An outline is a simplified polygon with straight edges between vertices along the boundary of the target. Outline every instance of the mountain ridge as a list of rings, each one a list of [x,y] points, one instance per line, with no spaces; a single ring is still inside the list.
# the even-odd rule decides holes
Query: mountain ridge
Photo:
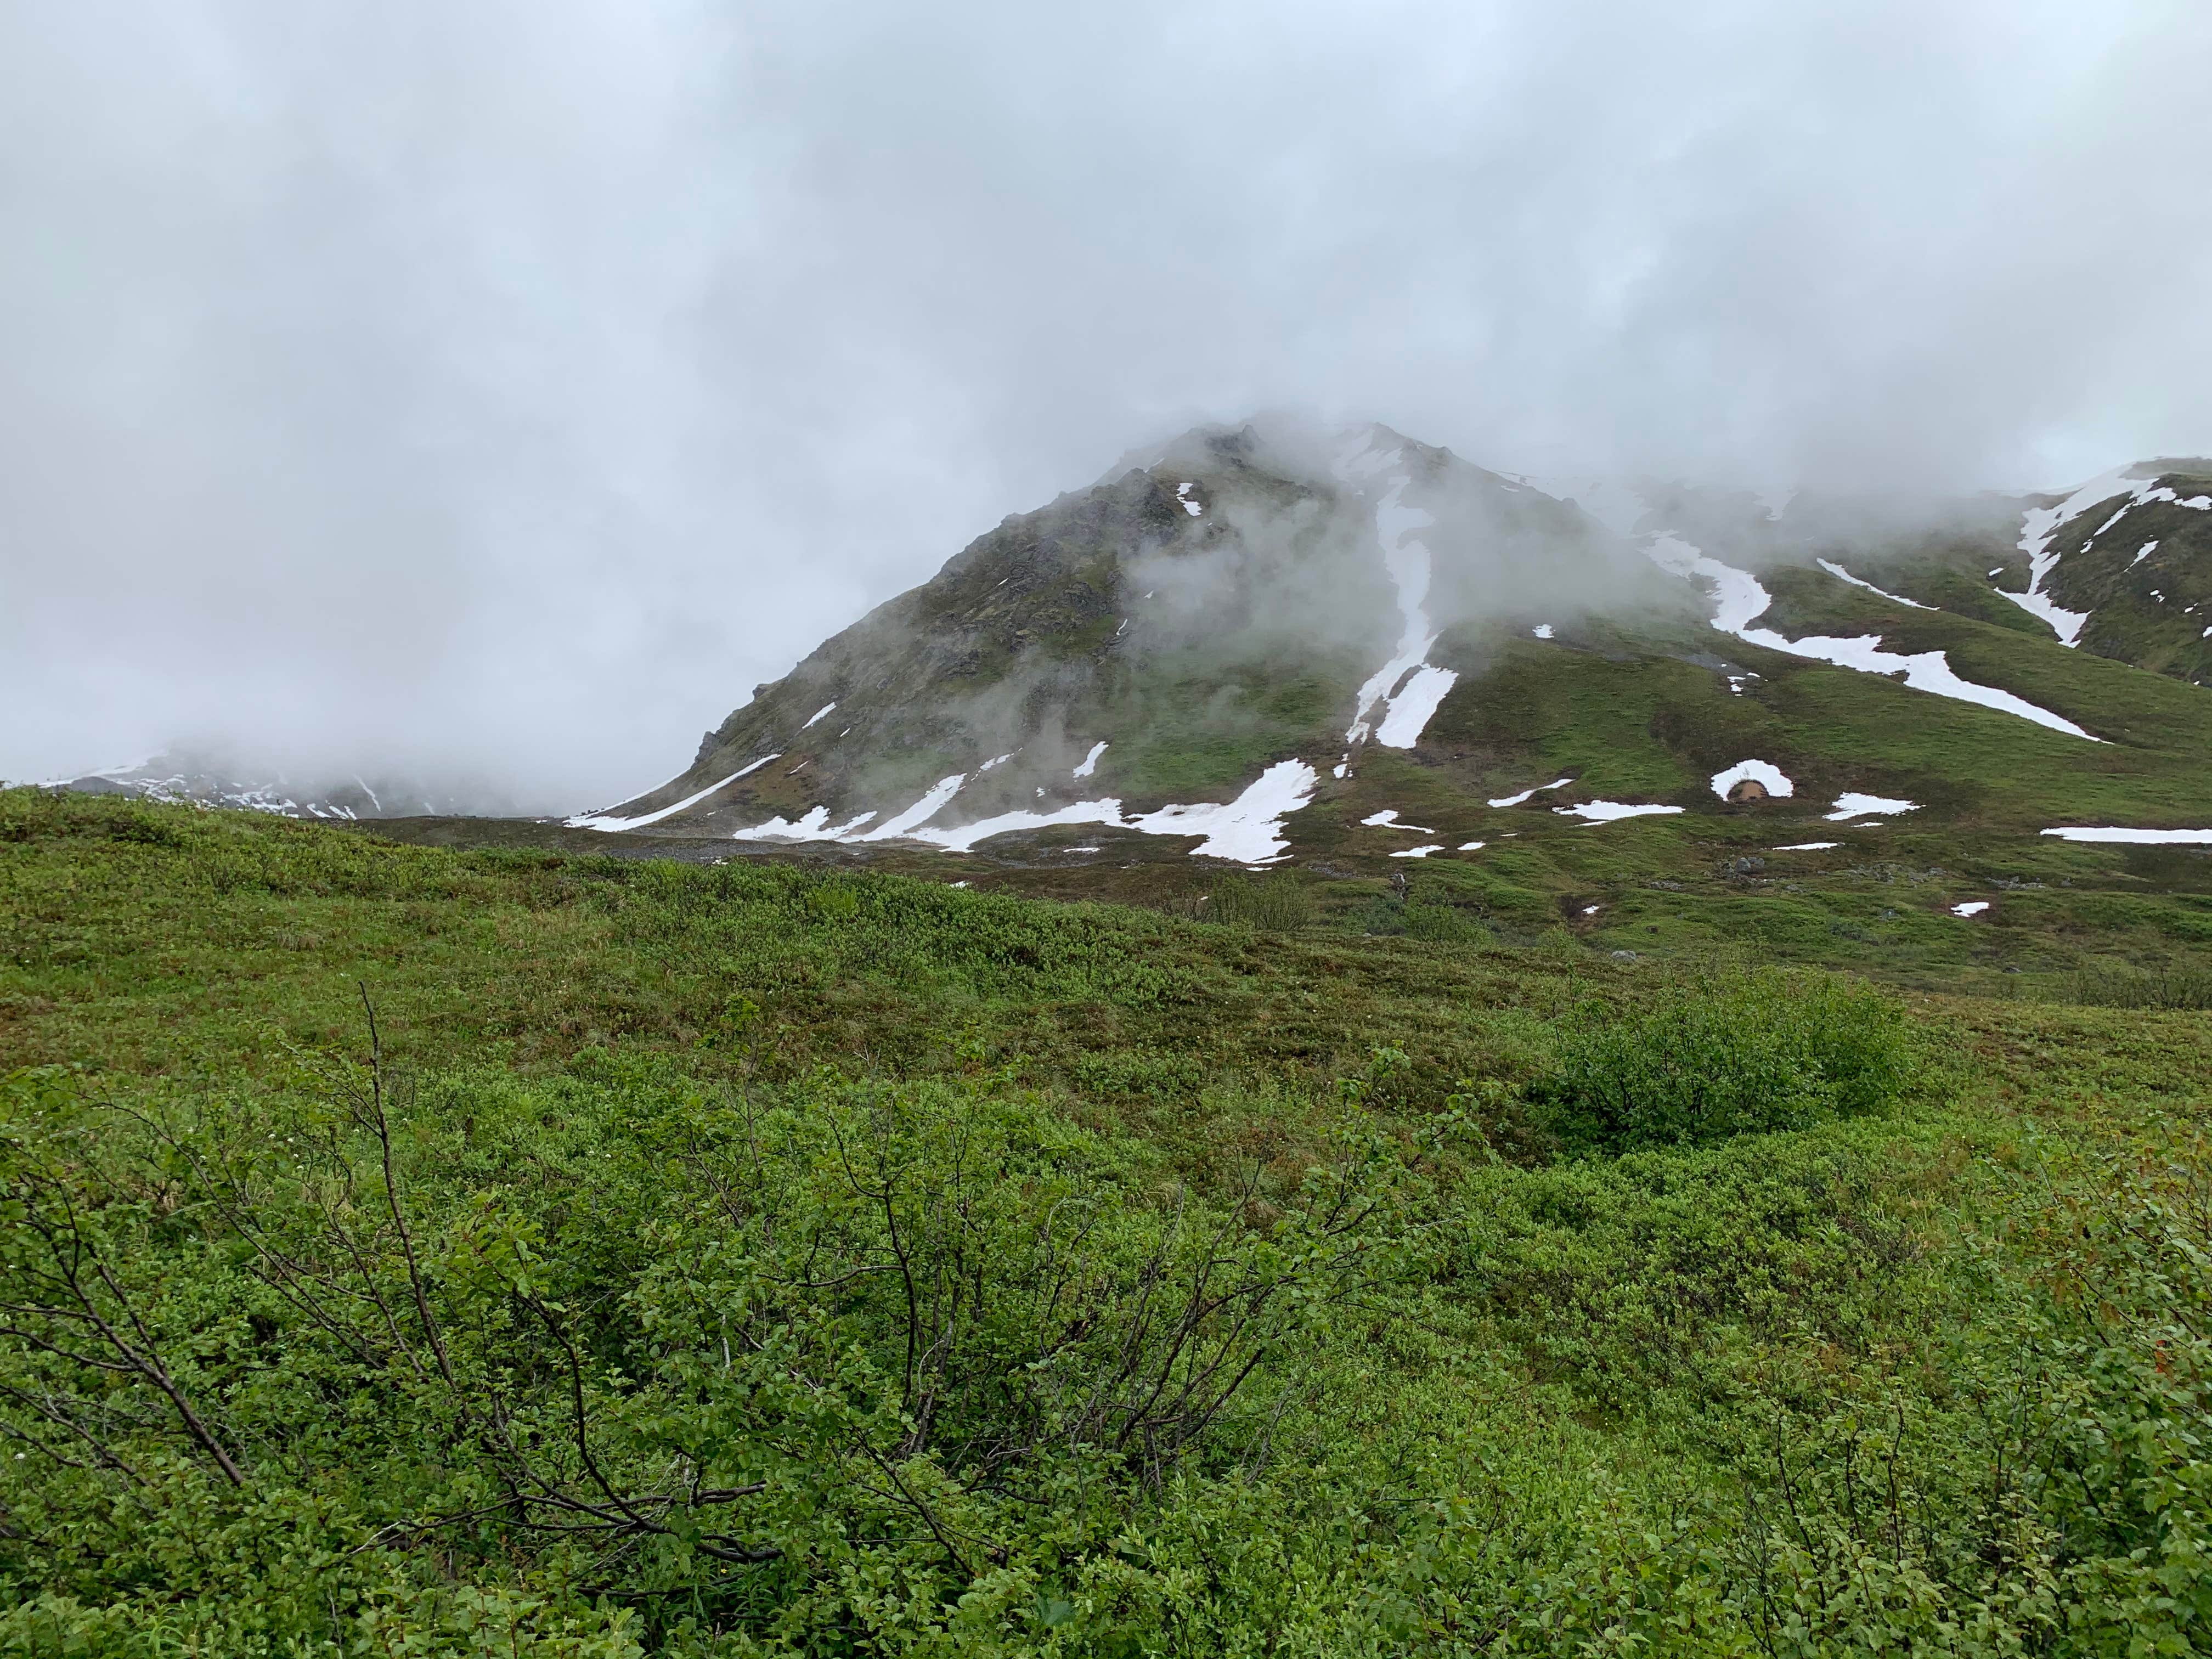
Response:
[[[2191,461],[2137,463],[2106,475],[2112,488],[1960,501],[1907,529],[1801,494],[1778,513],[1747,494],[1644,486],[1609,525],[1523,476],[1492,471],[1376,425],[1332,435],[1247,425],[1194,431],[975,540],[932,578],[842,631],[707,735],[691,767],[656,790],[571,823],[776,843],[914,842],[965,853],[987,838],[1075,826],[1173,835],[1261,787],[1293,814],[1350,784],[1372,750],[1399,750],[1432,770],[1514,746],[1476,711],[1511,689],[1526,643],[1613,664],[1684,662],[1759,702],[1792,657],[2038,724],[2078,741],[2104,736],[2136,747],[2141,721],[2111,686],[2056,667],[2031,643],[2073,644],[2049,620],[2097,583],[2085,653],[2184,681],[2210,659],[2177,648],[2212,547],[2212,498],[2190,495]],[[1697,808],[1681,761],[1720,769],[1762,756],[1695,753],[1680,710],[1642,735],[1672,726],[1678,775],[1669,791],[1625,806]],[[2125,520],[2166,556],[2125,583],[2097,562],[2096,538]],[[1465,787],[1486,802],[1528,783],[1477,764]],[[2171,698],[2147,685],[2136,701],[2161,720],[2176,712]],[[1262,856],[1296,856],[1292,826]]]
[[[482,789],[469,793],[405,776],[332,775],[328,769],[286,769],[259,765],[226,755],[172,749],[137,762],[44,781],[43,787],[313,819],[359,821],[422,816],[487,815],[500,811],[505,804]]]

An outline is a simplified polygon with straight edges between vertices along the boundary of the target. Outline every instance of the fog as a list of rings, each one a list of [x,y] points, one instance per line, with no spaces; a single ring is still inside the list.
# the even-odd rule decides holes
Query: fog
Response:
[[[2212,452],[2211,245],[2212,9],[2173,3],[1573,3],[985,5],[574,3],[73,3],[0,9],[0,776],[36,778],[215,738],[276,761],[453,775],[547,810],[619,799],[680,769],[706,728],[869,605],[925,578],[975,534],[1182,427],[1278,408],[1389,424],[1493,468],[1852,491],[2053,488],[2134,456]]]

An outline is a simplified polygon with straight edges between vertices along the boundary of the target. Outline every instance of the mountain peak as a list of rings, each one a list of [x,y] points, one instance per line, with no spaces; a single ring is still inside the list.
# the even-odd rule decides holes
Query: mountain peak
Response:
[[[1883,727],[1956,730],[1994,753],[2020,747],[2024,776],[2052,764],[2047,741],[2108,750],[2141,734],[2096,688],[2051,672],[2072,643],[2189,679],[2205,665],[2195,587],[2208,514],[2176,464],[2142,463],[2061,496],[1968,501],[1893,522],[1826,499],[1647,484],[1562,485],[1488,470],[1377,422],[1334,428],[1272,416],[1194,429],[1125,458],[1094,485],[1007,520],[951,558],[936,576],[837,634],[707,735],[691,768],[658,790],[574,824],[725,839],[734,846],[904,844],[1117,859],[1191,851],[1249,862],[1340,854],[1346,820],[1386,777],[1439,801],[1428,815],[1459,822],[1532,797],[1576,823],[1743,807],[1710,778],[1771,775],[1760,811],[1796,811],[1813,799],[1923,801],[1956,787],[1875,759]],[[1787,710],[1848,692],[1849,717],[1803,727]],[[1420,857],[1474,855],[1481,837],[1416,843]],[[1401,835],[1411,809],[1385,801],[1376,811]],[[2124,576],[2148,560],[2166,589]]]

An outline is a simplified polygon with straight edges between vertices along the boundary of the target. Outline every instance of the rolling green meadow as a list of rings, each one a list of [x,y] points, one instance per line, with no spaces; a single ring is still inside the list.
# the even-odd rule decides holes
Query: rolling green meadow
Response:
[[[1062,902],[805,859],[721,863],[416,844],[289,820],[18,789],[0,805],[0,1655],[2155,1655],[2212,1648],[2212,1194],[2204,1176],[2212,1048],[2192,967],[1968,972],[1896,929],[1880,951],[1826,968],[1672,920],[1704,901],[1632,867],[1638,841],[1573,841],[1654,908],[1577,933],[1532,874],[1530,915],[1445,890],[1512,869],[1332,888],[1236,877],[1185,902]],[[1715,897],[1818,912],[1818,896],[1721,884]],[[2111,855],[2044,845],[2052,868]]]

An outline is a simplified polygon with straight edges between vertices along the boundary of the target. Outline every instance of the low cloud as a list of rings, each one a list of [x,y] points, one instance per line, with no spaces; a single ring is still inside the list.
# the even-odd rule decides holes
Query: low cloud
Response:
[[[1267,407],[1376,420],[1494,468],[1908,490],[2047,487],[2138,454],[2212,452],[2212,347],[2197,315],[2212,269],[2212,215],[2197,176],[2212,144],[2212,14],[2195,3],[1756,4],[1136,5],[1109,8],[399,3],[307,12],[252,0],[146,8],[86,0],[0,16],[0,775],[44,776],[201,737],[279,757],[465,775],[549,810],[620,798],[676,770],[701,731],[871,605],[926,577],[979,530],[1078,484],[1133,444]]]

